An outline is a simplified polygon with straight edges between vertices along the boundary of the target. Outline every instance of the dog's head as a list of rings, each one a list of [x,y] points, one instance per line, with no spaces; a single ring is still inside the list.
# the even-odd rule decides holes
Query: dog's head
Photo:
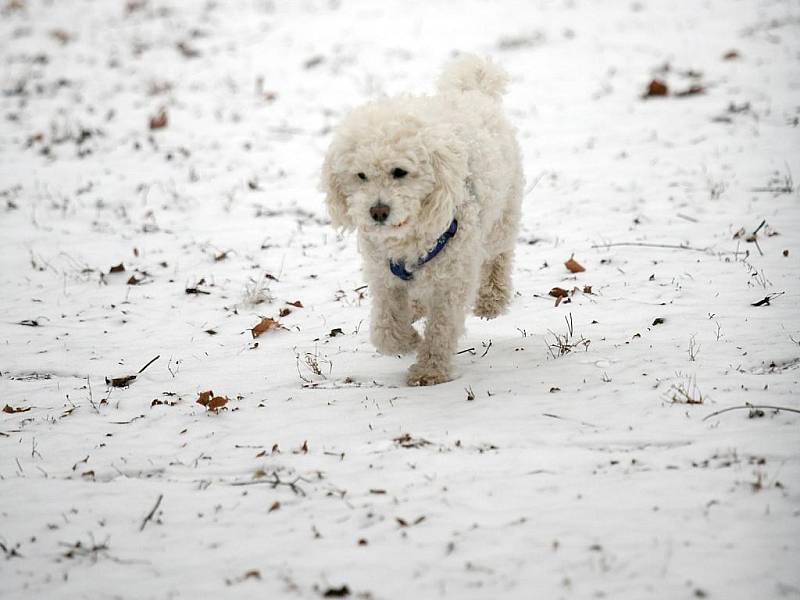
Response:
[[[408,109],[409,98],[367,105],[355,111],[345,119],[339,128],[325,158],[322,171],[322,187],[327,195],[327,205],[334,227],[349,230],[357,229],[367,236],[378,239],[436,238],[449,224],[464,190],[467,173],[466,155],[457,137],[443,125],[431,125]]]

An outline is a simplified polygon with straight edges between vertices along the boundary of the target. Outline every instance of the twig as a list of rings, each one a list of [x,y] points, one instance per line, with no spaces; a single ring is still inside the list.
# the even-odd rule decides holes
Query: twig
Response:
[[[470,353],[471,355],[475,355],[476,353],[475,347],[472,347],[456,352],[456,355],[458,355],[466,353]]]
[[[780,411],[792,412],[800,414],[800,410],[792,408],[767,405],[757,405],[747,404],[743,406],[739,406],[729,407],[712,413],[703,418],[702,421],[703,421],[726,412],[743,409],[762,409]]]
[[[591,248],[603,248],[623,246],[649,247],[687,250],[707,253],[712,251],[710,248],[698,248],[686,245],[668,244],[649,243],[643,242],[616,242],[618,243],[596,244],[591,246]]]
[[[272,472],[273,479],[261,479],[250,481],[245,481],[231,482],[230,486],[244,486],[264,484],[271,485],[274,490],[276,488],[280,485],[288,487],[296,494],[305,497],[306,495],[305,491],[296,483],[300,481],[306,482],[310,481],[300,476],[296,476],[294,480],[290,481],[282,481],[276,472]]]
[[[88,399],[90,404],[94,410],[95,412],[99,414],[99,411],[96,405],[93,400],[93,395],[90,380],[90,376],[87,375]]]
[[[137,374],[141,374],[146,369],[154,362],[160,358],[160,355],[158,355],[152,359],[140,369],[137,373]]]
[[[597,428],[597,425],[580,420],[561,416],[555,414],[549,413],[542,413],[543,416],[556,419],[576,422],[582,425]]]
[[[161,502],[163,498],[163,494],[160,494],[155,504],[151,510],[148,514],[144,519],[140,527],[140,531],[143,531],[146,525],[153,517],[159,507]]]
[[[546,169],[540,173],[524,191],[523,196],[526,196],[534,190],[538,184],[544,177],[547,173]]]

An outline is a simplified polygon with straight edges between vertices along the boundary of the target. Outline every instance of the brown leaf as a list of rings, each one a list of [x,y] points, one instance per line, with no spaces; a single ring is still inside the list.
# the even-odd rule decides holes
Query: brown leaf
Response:
[[[572,273],[584,272],[585,268],[576,261],[571,256],[570,259],[564,263],[565,267]]]
[[[268,512],[272,512],[280,509],[280,502],[276,501],[270,506]]]
[[[284,307],[279,310],[279,315],[280,317],[284,317],[288,316],[292,311],[288,308]]]
[[[647,98],[651,97],[668,96],[668,88],[666,84],[662,81],[655,79],[649,83],[648,88],[643,97]]]
[[[565,298],[569,296],[569,292],[562,288],[558,287],[554,287],[549,291],[549,295],[556,298]]]
[[[207,390],[209,391],[200,392],[197,399],[196,403],[200,404],[206,407],[210,401],[214,396],[213,390]]]
[[[119,263],[118,265],[113,265],[115,266],[110,267],[109,271],[110,275],[111,273],[115,273],[124,272],[125,268],[123,263]]]
[[[729,60],[727,61],[734,60],[740,58],[740,55],[738,51],[734,49],[727,51],[723,56],[723,60]]]
[[[134,275],[130,275],[132,276],[127,280],[127,285],[137,285],[142,282],[143,279],[138,278]]]
[[[266,455],[266,450],[263,450],[256,454],[257,459],[258,457],[262,457]]]
[[[244,579],[252,578],[255,579],[261,579],[261,575],[259,570],[255,569],[247,571],[244,575]]]
[[[329,588],[321,595],[325,598],[346,597],[350,595],[350,591],[348,585],[343,585],[338,588]]]
[[[293,302],[288,302],[286,303],[297,308],[303,308],[303,304],[298,300],[297,300]]]
[[[250,330],[253,338],[257,338],[268,330],[280,328],[280,324],[278,321],[271,318],[265,317],[253,328]]]
[[[165,109],[161,109],[158,114],[152,117],[149,122],[149,129],[154,130],[161,129],[166,127],[168,123],[168,117]]]
[[[266,471],[262,469],[257,469],[254,473],[252,477],[252,479],[260,479],[266,477],[267,475]]]
[[[228,401],[227,397],[220,396],[216,396],[210,399],[206,407],[209,411],[210,410],[216,411],[226,405]]]
[[[15,413],[26,412],[32,409],[30,408],[32,407],[20,407],[16,408],[6,404],[3,409],[3,412],[11,414]]]
[[[50,31],[50,36],[56,40],[63,45],[65,45],[70,42],[73,38],[72,34],[62,29],[56,29]]]
[[[585,285],[582,290],[584,294],[592,294],[592,286],[590,285]]]

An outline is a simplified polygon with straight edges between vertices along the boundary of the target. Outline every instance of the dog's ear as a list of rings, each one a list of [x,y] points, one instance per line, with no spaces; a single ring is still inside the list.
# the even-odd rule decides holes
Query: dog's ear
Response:
[[[430,224],[437,231],[447,226],[453,218],[456,208],[465,196],[465,183],[468,176],[468,169],[466,153],[457,139],[449,131],[440,130],[432,132],[428,140],[429,154],[435,181],[435,188],[427,199],[422,211],[421,221]]]
[[[320,184],[320,188],[326,195],[326,203],[328,212],[334,228],[349,231],[355,229],[355,224],[347,213],[346,197],[341,188],[339,178],[335,172],[333,165],[339,152],[338,147],[334,142],[329,149],[322,166],[322,175]]]

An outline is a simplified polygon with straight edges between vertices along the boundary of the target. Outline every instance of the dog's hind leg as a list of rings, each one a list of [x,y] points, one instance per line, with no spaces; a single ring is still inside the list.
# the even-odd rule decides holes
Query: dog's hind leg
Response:
[[[504,312],[509,304],[512,290],[511,275],[511,270],[513,255],[513,250],[507,250],[487,260],[481,268],[481,280],[473,311],[475,315],[483,318],[490,319],[498,316]]]

